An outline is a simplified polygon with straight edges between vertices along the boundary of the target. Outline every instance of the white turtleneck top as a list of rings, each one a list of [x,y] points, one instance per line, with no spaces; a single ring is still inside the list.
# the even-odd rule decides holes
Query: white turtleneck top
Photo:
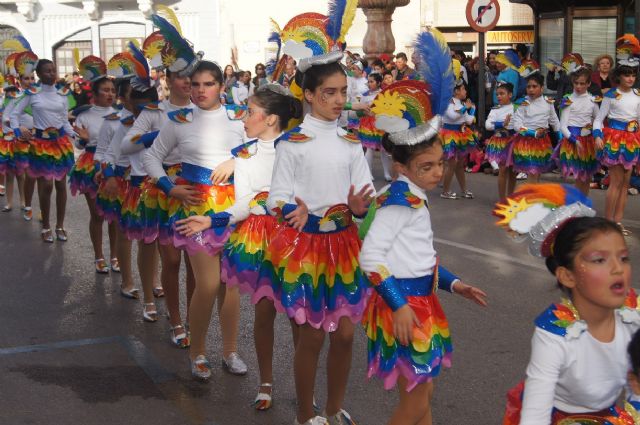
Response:
[[[640,122],[640,92],[635,89],[631,89],[627,92],[622,92],[618,87],[609,91],[604,97],[598,114],[593,124],[593,130],[601,130],[603,127],[603,123],[606,118],[627,122],[635,120]]]
[[[472,124],[475,118],[472,112],[473,108],[467,111],[467,109],[460,99],[452,98],[443,116],[443,123],[448,124]]]
[[[500,105],[493,108],[490,111],[486,121],[485,122],[485,126],[487,130],[492,131],[496,130],[496,123],[502,123],[503,127],[509,130],[513,130],[513,120],[515,112],[513,103],[510,103],[506,105]],[[510,121],[506,127],[504,127],[504,123],[508,115],[512,115]]]
[[[19,98],[12,99],[8,102],[3,112],[3,124],[2,122],[3,131],[11,131],[12,129],[10,125],[10,117],[12,112],[16,105],[24,96],[25,96],[24,93]],[[28,129],[32,129],[34,125],[33,116],[23,111],[19,119],[19,125]]]
[[[553,131],[558,131],[560,127],[558,118],[554,108],[553,102],[548,101],[545,96],[540,96],[533,100],[527,96],[522,104],[518,108],[513,119],[513,129],[517,132],[524,128],[531,130],[542,128],[547,129],[550,125]]]
[[[568,127],[578,127],[583,128],[592,125],[599,112],[599,108],[593,96],[589,92],[579,95],[574,92],[568,98],[570,103],[560,111],[560,129],[564,137],[568,139],[572,135],[569,131]]]
[[[276,139],[265,141],[257,139],[255,145],[248,147],[251,153],[255,152],[251,157],[247,158],[237,157],[235,161],[234,179],[235,199],[235,203],[226,211],[231,214],[230,223],[233,224],[244,220],[249,217],[250,213],[249,203],[259,192],[267,192],[270,190],[273,171],[276,155],[276,149],[274,145]]]
[[[108,147],[102,159],[103,162],[116,166],[121,166],[128,167],[130,164],[129,156],[121,154],[121,144],[122,140],[131,126],[126,126],[120,121],[113,121],[115,124],[112,135],[108,143]],[[127,110],[123,110],[120,114],[122,119],[132,116],[131,112]],[[108,134],[108,131],[104,132]]]
[[[75,126],[84,128],[88,130],[90,139],[89,139],[87,144],[83,146],[78,138],[75,143],[77,148],[82,149],[86,147],[97,147],[99,134],[105,117],[116,110],[110,106],[104,107],[93,105],[90,109],[80,114],[75,121]]]
[[[75,134],[68,120],[68,102],[66,96],[59,94],[55,86],[42,84],[38,93],[25,95],[16,105],[10,115],[10,125],[13,130],[20,128],[20,119],[26,107],[31,106],[34,122],[34,128],[42,130],[49,128],[54,128],[58,129],[63,128],[68,135],[74,136]]]
[[[170,120],[163,126],[153,144],[147,151],[143,158],[144,167],[148,175],[157,179],[168,176],[161,165],[177,146],[180,152],[181,162],[199,166],[213,170],[224,161],[232,158],[230,151],[244,142],[244,128],[241,121],[231,121],[228,117],[226,109],[222,106],[214,110],[208,111],[194,107],[192,122],[178,123]]]
[[[290,204],[295,204],[295,197],[301,198],[306,204],[311,215],[323,216],[327,209],[338,204],[346,204],[350,187],[354,184],[356,193],[365,186],[372,185],[370,172],[364,156],[362,146],[358,143],[352,143],[339,136],[345,132],[337,126],[337,121],[324,121],[307,114],[302,122],[300,132],[313,138],[305,142],[281,141],[276,149],[276,156],[270,194],[267,202],[269,210],[273,211],[280,201]]]

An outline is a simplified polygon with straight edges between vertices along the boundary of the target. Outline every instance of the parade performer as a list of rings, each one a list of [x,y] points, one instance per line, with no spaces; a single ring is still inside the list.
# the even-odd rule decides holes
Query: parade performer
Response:
[[[98,186],[95,177],[101,165],[95,158],[99,132],[106,117],[116,111],[112,107],[116,96],[114,83],[107,76],[107,65],[99,57],[89,56],[78,62],[78,69],[84,80],[91,82],[91,90],[93,94],[93,105],[87,105],[74,109],[72,113],[75,118],[74,130],[79,135],[75,143],[77,148],[84,151],[79,157],[69,174],[70,191],[72,195],[83,194],[90,212],[89,233],[94,252],[95,269],[97,273],[108,273],[110,268],[119,269],[116,253],[116,224],[111,222],[108,226],[110,257],[110,265],[104,260],[102,233],[104,219],[99,215],[96,206],[96,198]]]
[[[452,97],[448,106],[442,117],[443,124],[440,133],[443,144],[444,157],[447,163],[443,184],[443,191],[440,196],[446,199],[458,199],[457,193],[449,191],[454,174],[460,186],[462,198],[473,199],[473,193],[466,187],[465,162],[468,154],[475,150],[477,143],[477,136],[470,126],[475,120],[475,106],[468,97],[464,79],[458,78],[455,82],[455,86]]]
[[[300,54],[298,64],[304,96],[311,109],[300,126],[291,130],[282,137],[277,149],[270,194],[266,204],[271,212],[286,223],[273,238],[265,256],[272,265],[282,284],[281,301],[289,317],[299,325],[299,339],[295,349],[294,366],[297,400],[296,424],[353,424],[343,405],[351,361],[354,326],[362,317],[368,293],[366,280],[358,265],[360,243],[352,215],[361,216],[365,214],[372,193],[370,174],[358,139],[338,127],[337,123],[346,102],[347,81],[345,72],[339,62],[343,56],[344,39],[355,13],[357,2],[351,0],[339,7],[331,1],[329,17],[313,13],[298,15],[285,26],[283,41],[285,54]],[[329,334],[327,405],[321,417],[314,413],[313,398],[317,364],[326,334]]]
[[[498,223],[517,235],[526,235],[529,239],[529,250],[533,255],[545,258],[547,267],[566,296],[560,303],[553,304],[536,319],[530,360],[524,387],[520,384],[511,390],[504,423],[526,425],[582,423],[609,425],[634,423],[616,404],[626,383],[629,366],[626,350],[633,334],[640,326],[640,315],[637,296],[631,286],[631,267],[627,245],[619,227],[609,220],[595,216],[591,201],[576,188],[568,185],[550,184],[536,185],[522,185],[504,204],[498,204],[494,213],[502,219]]]
[[[55,83],[57,78],[55,64],[47,59],[40,59],[35,68],[41,85],[32,86],[21,101],[16,104],[10,116],[10,123],[16,137],[22,141],[29,141],[30,145],[28,174],[37,181],[39,202],[42,214],[42,226],[41,237],[44,242],[53,243],[54,239],[50,226],[50,217],[51,195],[54,185],[56,189],[56,219],[55,234],[58,241],[67,241],[67,235],[64,224],[67,197],[66,176],[74,163],[72,139],[76,136],[68,120],[68,98],[71,91],[65,88],[57,89]],[[32,109],[34,121],[33,134],[29,128],[20,126],[20,117],[27,107]]]
[[[277,84],[266,84],[257,89],[256,93],[249,98],[248,113],[244,126],[248,138],[256,138],[232,150],[236,159],[234,178],[236,203],[224,212],[204,217],[193,216],[178,222],[180,232],[187,236],[191,236],[214,225],[237,225],[225,248],[222,263],[222,280],[228,286],[238,286],[243,293],[249,294],[255,307],[254,338],[260,373],[260,390],[254,402],[255,410],[268,410],[272,404],[274,320],[277,312],[285,312],[280,300],[281,292],[279,281],[269,263],[264,263],[264,255],[278,226],[276,218],[268,214],[265,202],[269,192],[276,152],[275,146],[291,118],[299,118],[302,110],[302,103],[293,96],[289,90]],[[294,346],[296,339],[296,326],[294,326]]]
[[[10,116],[15,105],[25,96],[25,92],[35,83],[34,70],[38,58],[31,50],[31,46],[23,36],[16,36],[11,39],[5,40],[2,44],[3,48],[15,51],[5,58],[5,63],[10,73],[7,77],[9,90],[5,90],[5,97],[2,124],[5,143],[11,143],[5,146],[9,149],[7,153],[11,153],[10,168],[17,179],[21,205],[23,208],[23,218],[27,221],[32,220],[32,211],[31,204],[35,187],[35,180],[30,177],[26,171],[29,163],[29,153],[30,147],[29,143],[16,138],[10,125]],[[20,125],[33,130],[33,116],[30,108],[26,108],[20,117]],[[13,189],[13,178],[7,175],[7,206],[10,206]],[[9,212],[6,207],[3,211]],[[17,88],[13,91],[11,87]]]
[[[599,110],[598,103],[602,100],[594,97],[587,90],[590,83],[591,73],[584,65],[579,56],[571,54],[564,57],[562,63],[573,85],[573,93],[563,97],[560,103],[560,127],[563,137],[560,141],[554,155],[564,178],[574,176],[576,186],[583,194],[588,195],[591,179],[598,170],[599,166],[596,156],[595,142],[591,133],[593,121],[597,117]]]
[[[512,140],[507,165],[513,167],[514,171],[526,173],[533,182],[538,182],[541,173],[549,171],[552,167],[551,157],[553,152],[551,140],[549,133],[549,125],[555,132],[559,132],[559,121],[553,105],[554,101],[542,95],[544,78],[540,73],[539,66],[535,61],[529,60],[522,63],[521,74],[526,82],[527,95],[518,108],[513,118],[513,127],[516,134]]]
[[[13,61],[13,65],[18,79],[13,75],[7,76],[11,84],[4,87],[5,99],[2,114],[2,126],[3,136],[0,142],[0,173],[4,171],[6,178],[6,204],[2,211],[9,213],[12,209],[14,178],[17,182],[20,204],[23,211],[23,219],[31,218],[31,206],[32,191],[26,200],[25,189],[26,170],[29,163],[29,143],[17,139],[10,126],[10,116],[14,107],[24,95],[24,90],[28,90],[34,82],[33,72],[38,59],[36,55],[28,50],[16,54]],[[33,118],[29,109],[20,115],[20,125],[29,129],[33,129]]]
[[[419,35],[417,48],[421,53],[426,66],[421,66],[429,85],[422,81],[401,81],[388,86],[375,100],[373,108],[378,128],[386,131],[383,141],[401,175],[377,197],[373,220],[364,240],[360,257],[360,264],[376,291],[370,298],[363,321],[368,339],[368,375],[382,378],[386,390],[398,385],[400,401],[387,424],[432,424],[430,406],[433,389],[432,379],[439,374],[441,366],[450,366],[452,348],[447,321],[436,294],[438,288],[467,297],[482,305],[486,304],[484,292],[463,283],[457,277],[439,265],[434,247],[426,191],[436,187],[443,173],[443,148],[438,132],[441,118],[439,114],[447,110],[454,82],[447,46],[442,35],[434,30]]]
[[[144,158],[145,169],[151,177],[158,179],[157,185],[170,197],[168,205],[169,223],[173,226],[178,220],[194,215],[221,212],[232,205],[234,198],[233,185],[227,183],[233,171],[233,162],[229,151],[243,142],[243,129],[240,121],[232,121],[228,115],[227,110],[220,102],[220,93],[222,81],[222,71],[214,62],[202,61],[191,52],[191,56],[184,63],[188,65],[183,74],[191,73],[192,97],[196,107],[177,110],[169,114],[170,122],[163,126],[156,139]],[[191,338],[190,355],[192,376],[199,380],[208,380],[211,375],[211,368],[206,356],[206,338],[214,301],[219,288],[220,278],[220,253],[230,233],[230,229],[209,229],[191,238],[172,232],[173,245],[187,251],[195,277],[196,285],[189,307]],[[170,180],[162,164],[174,148],[179,148],[182,162],[181,177],[174,182]]]
[[[632,169],[637,162],[640,155],[640,143],[638,133],[638,125],[640,105],[640,91],[633,88],[636,80],[639,61],[637,56],[640,55],[640,44],[634,36],[626,35],[617,40],[617,47],[618,65],[614,71],[615,77],[618,81],[617,88],[609,90],[603,99],[599,113],[593,124],[593,133],[598,151],[598,158],[603,166],[608,167],[610,182],[605,201],[605,217],[618,223],[626,237],[630,232],[621,223],[624,213]],[[604,123],[606,118],[606,127]]]
[[[516,180],[516,175],[512,168],[506,165],[510,144],[514,134],[513,127],[513,118],[515,111],[512,101],[513,91],[513,84],[500,81],[497,82],[496,93],[499,105],[492,108],[485,122],[486,129],[495,133],[486,141],[486,150],[485,154],[487,161],[497,163],[499,168],[498,181],[498,191],[499,199],[503,199],[512,193],[515,188]]]

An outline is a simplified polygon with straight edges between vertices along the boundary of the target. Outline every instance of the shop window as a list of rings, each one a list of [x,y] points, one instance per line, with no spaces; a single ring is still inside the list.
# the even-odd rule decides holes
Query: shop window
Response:
[[[139,45],[141,46],[144,39],[142,38],[104,38],[100,40],[101,48],[101,56],[103,60],[107,61],[116,54],[123,51],[127,51],[127,44],[133,40],[137,40]]]
[[[540,62],[543,63],[551,59],[559,61],[563,58],[564,35],[564,18],[541,18],[539,21],[540,57]],[[546,75],[547,69],[543,65],[542,70]]]
[[[61,78],[71,74],[77,70],[73,57],[73,50],[78,47],[80,58],[83,58],[91,54],[91,41],[66,41],[55,49],[55,62],[58,70],[58,74]]]
[[[596,57],[602,54],[608,54],[615,57],[616,23],[616,17],[607,17],[605,18],[574,18],[572,25],[572,52],[580,53],[586,63],[592,63]]]

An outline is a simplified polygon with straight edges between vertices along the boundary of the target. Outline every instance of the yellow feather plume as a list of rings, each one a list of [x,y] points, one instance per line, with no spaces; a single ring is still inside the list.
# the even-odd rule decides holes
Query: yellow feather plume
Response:
[[[2,48],[8,50],[10,50],[14,52],[22,52],[27,50],[18,40],[12,39],[6,39],[2,44]]]
[[[276,21],[272,18],[270,18],[270,19],[272,26],[273,31],[278,33],[279,34],[283,33],[280,27]]]
[[[345,11],[343,16],[341,29],[339,39],[338,37],[338,42],[344,43],[346,41],[346,37],[347,33],[352,25],[355,18],[358,2],[358,0],[347,0]]]
[[[141,49],[140,43],[138,39],[132,38],[130,38],[129,41],[135,45],[138,49]]]
[[[457,59],[452,59],[452,63],[454,74],[456,79],[460,79],[461,77],[461,64],[459,60]]]
[[[166,6],[161,4],[156,4],[156,11],[160,16],[164,18],[172,24],[176,29],[181,36],[182,34],[181,27],[176,14],[172,9]]]
[[[0,86],[3,86],[5,81],[4,75],[0,73]]]
[[[78,48],[74,48],[72,52],[75,66],[76,70],[77,69],[79,68],[80,60],[80,52]]]

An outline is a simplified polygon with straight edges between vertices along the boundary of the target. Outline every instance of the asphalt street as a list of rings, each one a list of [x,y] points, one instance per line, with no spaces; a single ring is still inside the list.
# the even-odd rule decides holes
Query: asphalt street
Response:
[[[123,299],[119,294],[120,275],[96,275],[93,266],[93,255],[88,236],[88,213],[83,199],[69,197],[67,224],[69,242],[46,244],[40,241],[38,221],[24,222],[16,209],[0,216],[0,425],[36,424],[136,424],[170,425],[293,424],[295,405],[289,321],[279,315],[276,324],[274,406],[269,412],[257,412],[251,407],[259,382],[252,335],[253,307],[243,297],[239,340],[240,352],[250,367],[245,377],[232,376],[222,369],[220,336],[217,317],[212,320],[208,343],[209,358],[214,366],[213,378],[205,385],[190,379],[187,352],[170,346],[165,315],[155,324],[143,323],[140,302]],[[460,297],[439,293],[449,321],[454,345],[453,367],[435,379],[434,424],[475,425],[501,424],[507,390],[523,378],[528,358],[534,318],[561,295],[542,261],[529,255],[525,244],[513,242],[496,225],[491,212],[496,196],[496,178],[488,175],[467,175],[476,197],[472,200],[444,200],[431,193],[431,215],[441,262],[468,282],[487,291],[490,306],[483,309]],[[345,406],[359,425],[384,424],[398,398],[395,391],[384,391],[380,381],[366,379],[366,338],[362,329],[356,332],[352,367]],[[633,266],[639,267],[640,197],[630,197],[625,225],[635,232],[628,240]],[[318,373],[317,398],[321,406],[325,398],[325,369],[323,364]],[[594,190],[592,195],[599,212],[603,209],[604,191]],[[165,313],[162,300],[158,308]]]

